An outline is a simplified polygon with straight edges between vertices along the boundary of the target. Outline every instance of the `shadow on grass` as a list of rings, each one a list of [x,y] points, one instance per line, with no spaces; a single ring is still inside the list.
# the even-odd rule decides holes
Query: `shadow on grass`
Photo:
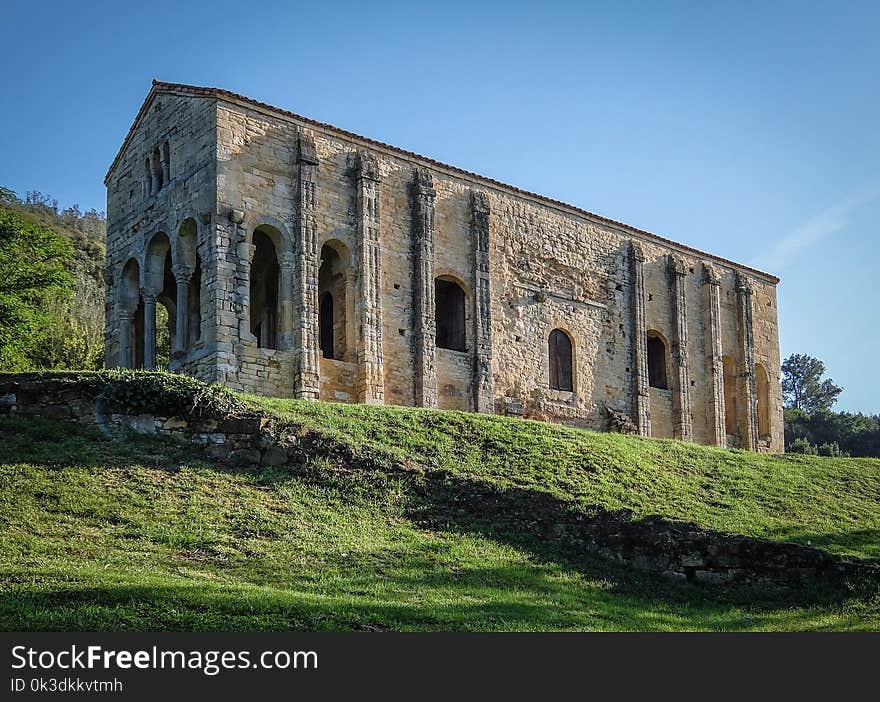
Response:
[[[498,486],[451,473],[387,466],[316,435],[303,439],[301,463],[258,473],[224,467],[223,472],[247,473],[257,484],[276,485],[293,479],[341,494],[352,500],[369,500],[380,508],[390,491],[402,495],[405,517],[423,529],[482,536],[529,554],[534,562],[560,571],[560,579],[547,578],[544,570],[515,568],[456,569],[429,559],[369,574],[353,569],[345,592],[323,597],[314,584],[284,591],[277,579],[263,587],[250,584],[221,586],[189,581],[151,586],[106,584],[96,575],[89,584],[72,581],[69,587],[34,591],[24,584],[4,589],[0,601],[0,626],[5,629],[355,629],[359,628],[520,629],[591,628],[579,616],[589,611],[598,628],[650,629],[681,628],[744,629],[753,625],[742,617],[741,608],[773,620],[790,608],[845,607],[872,592],[862,584],[837,583],[784,589],[752,585],[712,586],[681,583],[642,572],[588,552],[576,526],[589,516],[572,504],[540,491]],[[0,420],[0,462],[29,462],[48,466],[125,467],[135,464],[171,468],[182,462],[216,468],[198,449],[165,440],[138,436],[135,442],[101,440],[91,428],[41,420]],[[425,589],[457,594],[451,601],[411,602]],[[807,610],[789,615],[800,622],[809,620]],[[372,600],[361,594],[375,590],[384,595]]]

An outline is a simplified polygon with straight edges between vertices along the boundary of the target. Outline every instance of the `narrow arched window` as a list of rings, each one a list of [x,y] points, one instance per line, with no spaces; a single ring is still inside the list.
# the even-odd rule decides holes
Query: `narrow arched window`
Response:
[[[160,150],[157,146],[153,151],[152,160],[152,190],[154,193],[159,191],[163,186],[163,170],[161,160]]]
[[[647,358],[649,386],[660,389],[668,389],[666,357],[666,346],[662,338],[655,334],[649,334],[647,340]]]
[[[321,297],[319,308],[319,340],[323,358],[334,359],[334,316],[333,311],[334,301],[331,293],[327,292]]]
[[[435,310],[436,332],[436,347],[459,351],[466,351],[465,294],[463,289],[454,281],[437,278],[435,282]]]
[[[550,389],[573,392],[573,357],[571,340],[567,333],[559,329],[555,329],[550,334],[548,343],[549,347],[549,381]]]
[[[258,348],[276,349],[278,340],[279,301],[278,297],[280,273],[276,249],[272,240],[263,230],[257,229],[253,236],[254,251],[250,273],[250,331],[256,338]]]

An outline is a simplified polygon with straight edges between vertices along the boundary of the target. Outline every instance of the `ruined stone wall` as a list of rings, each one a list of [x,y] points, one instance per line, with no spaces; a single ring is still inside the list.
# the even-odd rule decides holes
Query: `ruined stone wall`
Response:
[[[107,264],[105,272],[106,306],[105,348],[106,366],[133,365],[132,317],[145,299],[154,306],[157,291],[151,288],[149,246],[157,235],[167,235],[175,271],[181,281],[191,279],[193,263],[181,250],[178,235],[185,222],[191,222],[195,233],[194,249],[201,261],[201,289],[199,317],[202,329],[201,337],[174,360],[173,368],[206,380],[215,380],[217,365],[217,345],[223,343],[223,332],[218,340],[216,300],[223,300],[222,284],[215,265],[223,243],[215,238],[216,181],[216,101],[208,99],[195,100],[186,96],[159,95],[136,124],[113,172],[107,180]],[[145,167],[158,148],[163,169],[161,188],[157,188]],[[123,271],[131,260],[138,273],[136,285],[126,284]]]
[[[777,314],[774,279],[651,236],[376,143],[245,102],[168,97],[212,106],[216,127],[216,202],[206,229],[213,243],[213,339],[207,375],[236,389],[275,395],[498,412],[602,430],[609,427],[609,416],[628,417],[641,434],[757,449],[783,450]],[[251,333],[250,263],[255,251],[255,231],[270,237],[279,264],[277,342],[268,349]],[[434,280],[455,281],[466,294],[464,351],[435,347]],[[334,284],[336,357],[322,358],[318,326],[320,301],[328,284],[320,272],[325,245],[334,251],[346,273]],[[548,340],[553,329],[563,329],[573,346],[573,390],[550,389]],[[649,387],[645,340],[649,332],[664,340],[667,388]],[[735,395],[736,417],[724,419],[723,357],[735,368],[727,389]]]

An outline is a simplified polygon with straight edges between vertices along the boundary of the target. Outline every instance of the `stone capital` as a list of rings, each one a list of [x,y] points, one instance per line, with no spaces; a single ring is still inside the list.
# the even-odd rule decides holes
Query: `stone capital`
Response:
[[[301,133],[298,140],[297,162],[317,166],[319,162],[317,154],[316,144],[312,135]]]
[[[744,274],[737,272],[736,277],[736,288],[739,295],[750,297],[753,291],[752,284]]]
[[[176,264],[172,266],[172,272],[178,284],[188,284],[190,281],[194,273],[194,269],[193,267],[180,264]]]
[[[479,215],[488,215],[490,212],[490,207],[488,195],[484,191],[478,190],[471,190],[471,196],[472,206],[474,214]]]
[[[140,294],[143,300],[144,304],[155,304],[157,299],[158,294],[150,288],[140,287]]]
[[[418,167],[414,169],[414,178],[413,185],[414,191],[417,196],[433,199],[436,194],[431,173],[426,168]]]
[[[720,277],[716,268],[711,264],[704,261],[703,264],[703,284],[707,284],[715,286],[720,285]]]
[[[359,151],[357,155],[357,170],[358,178],[375,181],[377,182],[381,180],[378,159],[374,154],[366,151]]]
[[[245,215],[244,211],[239,209],[234,208],[229,211],[229,219],[237,225],[241,225],[244,221]]]
[[[640,244],[634,241],[630,241],[630,252],[632,257],[636,262],[643,263],[645,260],[645,256],[642,248]]]
[[[677,276],[685,276],[688,272],[688,268],[685,262],[681,257],[674,255],[670,255],[668,264],[670,273]]]

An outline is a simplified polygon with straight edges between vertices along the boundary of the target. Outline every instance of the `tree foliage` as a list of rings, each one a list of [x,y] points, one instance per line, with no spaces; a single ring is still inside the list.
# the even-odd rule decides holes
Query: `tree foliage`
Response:
[[[36,369],[96,369],[103,365],[105,229],[105,215],[94,210],[82,212],[76,204],[59,212],[56,200],[36,191],[29,192],[22,200],[9,189],[0,187],[0,219],[2,223],[2,241],[0,245],[0,371],[18,371]]]
[[[880,457],[880,416],[870,416],[859,413],[821,411],[810,413],[788,408],[785,412],[785,442],[787,451],[805,453],[818,453],[822,455],[850,455],[858,457]],[[805,450],[808,445],[811,450]]]
[[[820,411],[827,411],[831,409],[843,389],[834,384],[832,380],[822,378],[825,372],[825,364],[820,360],[805,354],[793,354],[782,363],[782,388],[786,408],[799,410],[810,413]]]
[[[65,238],[6,207],[0,207],[0,370],[24,370],[33,366],[33,359],[40,353],[53,320],[48,311],[50,305],[65,301],[72,296],[72,276],[66,268],[73,256],[73,246]]]

